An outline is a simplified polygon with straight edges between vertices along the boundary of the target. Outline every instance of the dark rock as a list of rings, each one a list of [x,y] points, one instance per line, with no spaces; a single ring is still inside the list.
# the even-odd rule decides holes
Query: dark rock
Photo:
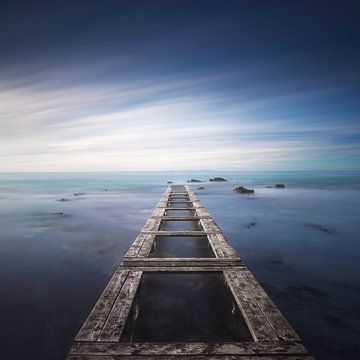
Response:
[[[338,233],[335,230],[331,229],[328,228],[323,225],[319,224],[316,224],[310,223],[305,225],[308,227],[311,227],[323,232],[334,235]]]
[[[284,262],[280,260],[273,260],[268,262],[269,264],[278,265],[282,265]]]
[[[69,201],[67,199],[63,198],[56,200],[62,202]]]
[[[83,192],[78,192],[73,194],[75,196],[81,196],[86,194]]]
[[[226,182],[227,180],[221,177],[217,177],[209,179],[210,182]]]
[[[283,184],[276,184],[273,186],[277,189],[281,189],[285,188],[285,185]]]
[[[252,222],[250,223],[245,226],[246,228],[250,228],[255,226],[258,225],[254,222]]]
[[[248,189],[242,186],[240,186],[236,188],[232,191],[234,191],[238,193],[245,194],[254,193],[254,190],[252,189]]]
[[[54,212],[53,215],[63,216],[64,214],[64,212]]]
[[[326,293],[320,290],[309,286],[303,285],[293,285],[295,286],[290,286],[286,288],[289,293],[292,293],[298,295],[309,295],[314,297],[321,298],[329,297],[329,294]]]
[[[204,181],[196,179],[191,179],[186,181],[188,182],[186,183],[199,183]]]
[[[173,182],[172,181],[168,181],[167,184],[173,184]]]
[[[206,188],[202,187],[199,187],[196,189],[200,190],[204,190]]]

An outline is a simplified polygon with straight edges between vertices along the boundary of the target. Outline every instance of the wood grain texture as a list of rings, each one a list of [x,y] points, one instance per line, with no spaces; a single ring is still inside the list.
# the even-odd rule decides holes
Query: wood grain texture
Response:
[[[164,356],[179,355],[185,356],[194,355],[256,355],[260,353],[264,355],[285,355],[289,354],[304,355],[308,354],[305,348],[300,344],[296,342],[289,342],[269,341],[264,343],[246,342],[222,343],[218,342],[214,343],[199,343],[195,342],[191,343],[115,343],[97,342],[77,343],[75,342],[70,352],[73,355],[101,355],[105,354],[110,355],[160,355]]]
[[[99,336],[98,340],[103,341],[116,342],[120,341],[121,336],[128,316],[140,281],[142,275],[142,271],[130,271],[122,288],[116,299],[103,328]]]

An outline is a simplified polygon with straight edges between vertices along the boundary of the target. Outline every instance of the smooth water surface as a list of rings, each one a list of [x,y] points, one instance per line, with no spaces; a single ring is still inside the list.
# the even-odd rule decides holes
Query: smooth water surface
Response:
[[[358,172],[247,172],[229,173],[203,172],[185,173],[179,172],[153,173],[0,173],[0,337],[2,341],[0,359],[63,359],[74,337],[103,290],[116,267],[157,203],[168,181],[183,183],[190,178],[206,179],[220,175],[231,181],[224,183],[201,183],[205,190],[197,190],[198,184],[191,184],[200,199],[240,253],[242,258],[301,337],[309,350],[317,359],[357,359],[360,348],[360,210],[360,177]],[[231,190],[240,185],[255,189],[255,195],[240,195]],[[275,183],[286,183],[286,189],[264,188]]]
[[[136,296],[134,306],[138,308],[136,321],[129,318],[123,341],[146,342],[222,342],[253,341],[245,322],[234,304],[234,299],[226,290],[225,283],[222,273],[213,272],[199,273],[189,272],[177,273],[145,273],[141,279],[140,288]]]
[[[187,258],[194,257],[215,257],[208,240],[206,236],[197,236],[193,237],[179,236],[156,236],[155,241],[150,257],[161,257],[176,258],[183,257]]]

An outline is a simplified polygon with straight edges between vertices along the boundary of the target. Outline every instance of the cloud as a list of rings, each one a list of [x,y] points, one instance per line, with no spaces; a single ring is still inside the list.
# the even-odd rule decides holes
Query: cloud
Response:
[[[38,75],[38,82],[19,83],[18,79],[3,81],[0,90],[0,171],[86,171],[109,170],[172,170],[208,168],[221,169],[278,169],[285,162],[295,162],[320,158],[359,157],[360,127],[349,117],[339,121],[335,114],[319,113],[319,109],[311,114],[315,102],[324,102],[336,89],[316,87],[296,89],[294,84],[277,85],[256,83],[251,85],[241,80],[245,73],[226,72],[187,74],[140,78],[124,81],[77,81],[72,83],[61,78],[63,71]],[[310,110],[304,113],[302,104],[308,104]],[[347,139],[350,135],[356,138],[354,142]],[[284,91],[290,87],[293,91]]]

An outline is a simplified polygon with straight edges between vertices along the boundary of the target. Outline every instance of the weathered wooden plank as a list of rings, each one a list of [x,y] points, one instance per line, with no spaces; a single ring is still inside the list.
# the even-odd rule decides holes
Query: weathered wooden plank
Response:
[[[157,231],[159,229],[160,225],[160,221],[159,219],[155,219],[150,217],[145,224],[142,230],[143,231]]]
[[[204,217],[194,216],[162,216],[160,217],[151,217],[153,218],[162,220],[175,221],[197,221],[203,218]]]
[[[241,279],[246,286],[246,288],[252,295],[257,303],[259,307],[267,318],[277,335],[281,340],[292,341],[290,340],[300,341],[299,337],[295,331],[289,324],[278,309],[274,304],[266,293],[253,276],[248,270],[244,272],[238,273],[238,279]]]
[[[212,249],[218,258],[239,258],[239,256],[235,249],[229,244],[227,240],[222,233],[218,233],[216,234],[209,234],[208,237],[209,242],[211,245]]]
[[[166,205],[165,210],[195,210],[195,208],[193,207],[171,207],[167,206]]]
[[[146,238],[142,245],[141,249],[139,250],[138,257],[148,257],[149,255],[155,240],[155,235],[146,235]]]
[[[200,220],[202,226],[206,232],[211,233],[222,233],[222,231],[212,219],[205,218]]]
[[[97,340],[108,316],[123,285],[128,275],[129,271],[119,268],[114,274],[91,312],[87,319],[84,323],[75,339],[77,341],[90,341]]]
[[[185,236],[189,237],[198,236],[206,236],[208,233],[204,231],[166,231],[160,230],[158,231],[144,231],[141,233],[148,234],[154,234],[158,236]]]
[[[160,200],[157,205],[156,207],[159,208],[164,207],[166,206],[168,201],[166,200],[168,199],[163,199],[165,200]]]
[[[255,342],[243,342],[223,343],[219,342],[213,343],[196,342],[184,343],[108,343],[102,342],[74,343],[70,353],[72,355],[101,355],[105,354],[110,355],[159,355],[166,356],[179,355],[183,356],[196,355],[264,355],[308,355],[307,351],[301,344],[296,342],[273,341],[259,343]]]
[[[240,259],[233,259],[203,258],[138,258],[134,257],[132,258],[125,258],[123,261],[123,265],[128,267],[133,266],[141,267],[142,266],[172,267],[183,266],[213,266],[215,271],[217,266],[224,267],[228,266],[230,267],[235,266],[243,264]]]
[[[142,275],[142,271],[130,271],[122,288],[118,295],[102,330],[98,339],[100,341],[120,341],[121,336],[129,313],[140,281]]]
[[[125,257],[130,257],[137,256],[141,248],[143,243],[146,239],[148,235],[149,234],[141,233],[137,236],[137,237],[134,242],[129,249],[125,255]]]
[[[165,216],[165,210],[166,212],[165,208],[161,207],[162,208],[155,208],[152,214],[151,213],[151,217],[158,217]]]
[[[218,266],[214,267],[213,265],[209,266],[170,266],[132,266],[134,265],[128,266],[124,265],[123,268],[127,270],[133,271],[154,272],[212,272],[216,271],[222,272],[225,270],[229,270],[230,267],[233,270],[247,270],[246,266],[242,264],[234,266],[228,267],[230,266]]]
[[[166,360],[208,360],[314,360],[314,358],[310,356],[302,355],[250,355],[229,355],[231,356],[223,355],[200,355],[188,356],[175,355],[171,356],[166,356]],[[98,355],[76,355],[67,357],[67,360],[133,360],[165,360],[163,355],[159,355],[123,355],[120,357],[116,356]]]
[[[240,272],[229,270],[223,272],[228,285],[241,312],[255,341],[264,341],[279,340],[274,330],[270,325],[263,313],[250,293],[246,289],[243,282],[239,280],[238,276]]]
[[[208,211],[204,208],[197,208],[196,210],[196,214],[201,217],[211,217],[211,216]]]

